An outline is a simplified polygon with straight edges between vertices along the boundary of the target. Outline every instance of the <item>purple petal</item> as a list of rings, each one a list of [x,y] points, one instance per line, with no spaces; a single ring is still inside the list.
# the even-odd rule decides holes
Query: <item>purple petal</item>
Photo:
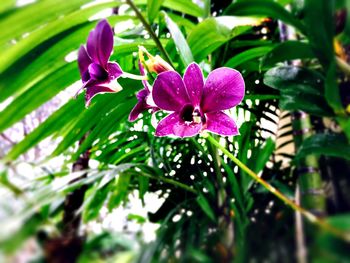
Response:
[[[107,64],[107,70],[109,75],[109,79],[112,80],[119,78],[123,73],[122,69],[121,68],[118,63],[113,62],[111,62]]]
[[[90,86],[92,87],[88,87],[86,90],[85,96],[86,106],[89,106],[92,99],[92,98],[101,93],[109,93],[116,92],[116,91],[108,87],[104,86]]]
[[[190,102],[185,86],[181,77],[177,72],[172,71],[168,71],[159,74],[154,82],[152,94],[155,104],[161,109],[171,111],[180,111],[185,104],[189,104]]]
[[[190,99],[191,100],[193,105],[196,106],[200,104],[200,102],[204,85],[204,81],[202,72],[200,68],[197,63],[191,63],[187,68],[185,72],[184,77],[183,79]]]
[[[91,77],[92,78],[96,80],[107,80],[108,78],[108,74],[103,67],[98,64],[94,63],[93,63],[89,65],[88,70]]]
[[[243,78],[241,74],[237,71],[233,69],[223,67],[215,70],[210,73],[206,81],[204,86],[202,98],[201,105],[203,112],[208,112],[224,110],[229,109],[235,106],[241,102],[244,96],[245,86]]]
[[[144,101],[146,100],[140,100],[142,101],[138,101],[138,102],[134,107],[130,113],[129,116],[129,121],[135,121],[142,112],[146,110],[153,108]]]
[[[237,126],[233,119],[224,113],[220,111],[216,112],[214,112],[206,113],[206,125],[205,129],[217,134],[224,135],[224,136],[237,135],[239,134]]]
[[[84,46],[83,45],[79,48],[78,55],[78,64],[80,72],[81,77],[84,82],[88,80],[87,75],[89,74],[86,74],[89,66],[92,62],[91,59],[87,53],[87,52]]]
[[[155,135],[160,137],[170,135],[175,135],[181,137],[190,137],[195,135],[199,133],[201,129],[202,125],[201,123],[185,123],[181,118],[178,113],[172,113],[160,121],[156,129],[156,131]]]
[[[105,19],[100,21],[97,25],[95,29],[90,32],[87,42],[87,51],[90,56],[94,62],[99,64],[106,69],[109,58],[113,49],[113,32],[111,27]]]

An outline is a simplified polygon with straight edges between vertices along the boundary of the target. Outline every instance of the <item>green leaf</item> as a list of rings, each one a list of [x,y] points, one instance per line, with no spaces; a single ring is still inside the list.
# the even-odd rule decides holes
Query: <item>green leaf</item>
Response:
[[[232,19],[228,18],[222,17],[213,18],[213,17],[204,20],[200,23],[192,30],[188,36],[187,40],[193,55],[195,61],[199,62],[206,57],[215,50],[228,41],[234,37],[245,32],[250,26],[240,26],[239,20],[236,24],[234,23],[226,23]]]
[[[158,14],[159,10],[162,5],[164,1],[165,0],[147,0],[147,12],[149,23],[153,23],[154,20]]]
[[[343,114],[345,113],[343,107],[340,95],[340,93],[336,78],[336,64],[334,60],[333,60],[329,66],[328,69],[326,76],[325,85],[325,97],[328,103],[333,109],[335,113]]]
[[[264,168],[266,164],[269,160],[271,156],[275,149],[275,145],[274,141],[270,138],[268,138],[259,150],[254,151],[253,155],[251,159],[254,164],[253,169],[255,173],[257,173],[261,172]]]
[[[314,50],[321,63],[327,71],[330,63],[334,60],[334,56],[333,41],[335,25],[334,24],[335,19],[334,18],[335,8],[333,0],[325,1],[313,0],[305,1],[304,12],[304,20],[307,30],[308,37],[310,44]]]
[[[57,73],[56,71],[47,78],[42,80],[38,84],[27,91],[20,96],[15,99],[10,105],[1,112],[0,127],[0,131],[2,131],[9,127],[23,118],[24,116],[32,111],[54,96],[59,92],[65,88],[79,78],[75,63],[71,63],[65,65],[59,69]]]
[[[6,157],[6,161],[14,160],[27,151],[49,136],[54,134],[67,126],[69,126],[71,122],[76,121],[75,119],[71,118],[71,116],[79,116],[79,114],[85,110],[84,101],[84,96],[79,96],[77,100],[71,100],[54,113],[46,120],[29,134],[22,140],[12,148]]]
[[[108,204],[107,206],[109,210],[111,210],[121,204],[121,202],[125,200],[127,196],[129,185],[131,178],[131,173],[130,173],[124,172],[126,173],[121,173],[118,178],[117,183],[113,192],[109,199]]]
[[[254,59],[259,58],[263,56],[273,48],[273,46],[265,46],[261,47],[257,47],[249,49],[240,53],[228,60],[225,64],[226,67],[236,68],[238,66],[242,64],[247,61]]]
[[[204,195],[200,193],[200,195],[196,198],[197,202],[205,214],[214,222],[216,222],[215,215],[215,214],[208,201],[204,196]]]
[[[86,222],[97,218],[99,214],[100,210],[104,204],[108,195],[109,194],[113,184],[109,183],[101,188],[97,185],[92,189],[93,193],[90,197],[88,203],[85,205],[83,213],[83,221]]]
[[[191,63],[194,61],[191,50],[185,38],[176,23],[174,23],[170,17],[164,12],[163,13],[163,14],[165,18],[166,24],[169,31],[179,52],[180,57],[185,67],[186,67]]]
[[[202,9],[196,4],[191,1],[185,0],[165,0],[163,4],[164,7],[181,12],[182,13],[191,15],[195,17],[202,17],[204,13],[204,10]]]
[[[65,1],[58,5],[56,0],[47,0],[45,1],[37,1],[34,3],[21,7],[14,8],[10,14],[0,21],[0,28],[2,28],[2,32],[0,36],[0,47],[2,48],[11,46],[10,42],[14,39],[14,40],[19,41],[22,39],[22,35],[37,30],[41,26],[49,22],[53,21],[57,19],[61,16],[66,15],[72,12],[80,9],[80,6],[86,2],[85,0]],[[3,0],[0,5],[3,6]]]
[[[316,134],[304,140],[297,153],[295,157],[296,161],[300,160],[306,156],[310,154],[317,155],[322,155],[329,156],[338,157],[350,160],[350,146],[348,142],[344,136],[340,134]]]
[[[332,111],[329,107],[323,96],[323,76],[314,71],[309,69],[291,66],[285,66],[273,68],[266,72],[264,76],[264,84],[271,87],[279,90],[281,94],[280,103],[280,108],[287,110],[302,110],[314,115],[323,116],[328,116],[332,115]]]
[[[308,43],[304,43],[299,41],[286,41],[279,44],[266,54],[262,62],[263,67],[270,67],[274,65],[278,62],[283,62],[292,60],[296,59],[300,59],[311,58],[315,57],[313,51]]]
[[[243,16],[260,16],[269,17],[281,20],[285,23],[293,26],[297,29],[302,33],[305,34],[305,28],[303,24],[283,7],[277,3],[271,0],[246,0],[244,1],[239,1],[230,5],[225,11],[224,15]]]
[[[95,14],[99,11],[109,8],[113,7],[117,4],[114,2],[109,2],[107,3],[100,3],[88,8],[80,9],[79,10],[61,18],[55,20],[51,22],[39,29],[33,32],[28,36],[6,50],[6,52],[2,56],[2,62],[0,65],[0,72],[2,72],[9,67],[19,58],[27,53],[39,44],[62,32],[63,32],[73,27],[86,22],[88,18]]]

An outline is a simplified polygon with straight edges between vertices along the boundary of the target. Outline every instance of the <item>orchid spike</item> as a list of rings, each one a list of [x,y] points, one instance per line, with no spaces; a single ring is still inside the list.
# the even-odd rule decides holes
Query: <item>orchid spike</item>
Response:
[[[124,73],[117,63],[113,62],[108,62],[113,49],[113,32],[111,27],[105,19],[99,22],[94,30],[91,31],[88,37],[86,48],[82,45],[79,50],[78,55],[78,64],[83,84],[83,86],[78,90],[77,95],[82,89],[86,88],[85,98],[87,107],[90,103],[92,98],[100,93],[113,92],[117,92],[121,90],[121,86],[115,81]]]
[[[242,75],[236,70],[224,67],[216,69],[209,74],[205,82],[203,76],[202,71],[196,63],[192,63],[187,67],[183,79],[177,72],[171,71],[164,72],[158,75],[154,83],[152,93],[154,102],[160,109],[172,112],[172,113],[160,121],[156,129],[155,136],[162,136],[173,135],[181,137],[191,137],[205,130],[218,134],[226,136],[235,135],[239,134],[237,126],[233,119],[223,112],[239,104],[243,100],[245,89],[245,85]]]
[[[129,117],[129,121],[135,121],[142,112],[146,110],[151,109],[152,109],[154,113],[156,111],[160,109],[154,104],[151,93],[152,86],[146,81],[148,80],[142,80],[142,85],[143,83],[144,88],[138,92],[136,96],[138,101],[130,113]],[[146,76],[146,72],[140,60],[139,63],[139,67],[140,73],[142,76]]]

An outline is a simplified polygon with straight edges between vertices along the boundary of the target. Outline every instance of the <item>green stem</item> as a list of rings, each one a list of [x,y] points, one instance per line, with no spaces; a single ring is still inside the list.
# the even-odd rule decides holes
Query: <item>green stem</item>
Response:
[[[314,215],[298,205],[294,202],[289,199],[274,187],[261,178],[255,173],[251,170],[243,163],[232,154],[228,150],[212,137],[208,135],[207,139],[214,145],[219,149],[239,167],[246,173],[250,176],[257,182],[274,195],[282,201],[288,205],[294,210],[300,212],[304,216],[312,223],[317,225],[321,228],[330,233],[346,241],[350,242],[350,233],[337,229],[332,226],[322,219],[319,218]]]
[[[311,212],[319,216],[326,216],[326,196],[323,187],[322,178],[319,171],[318,158],[317,156],[311,154],[300,160],[297,166],[298,178],[300,187],[301,201],[302,206]],[[313,135],[313,130],[313,125],[312,127],[310,116],[304,112],[294,112],[292,116],[293,136],[296,150],[300,147],[304,140]]]
[[[132,8],[136,15],[139,19],[145,28],[148,32],[158,48],[168,63],[174,68],[174,67],[168,54],[161,43],[159,39],[149,24],[138,9],[135,5],[132,0],[126,0],[127,4]]]

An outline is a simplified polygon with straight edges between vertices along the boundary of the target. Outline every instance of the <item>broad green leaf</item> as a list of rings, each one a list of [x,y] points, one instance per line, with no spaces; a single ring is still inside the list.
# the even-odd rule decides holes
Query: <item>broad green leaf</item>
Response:
[[[163,4],[164,7],[174,10],[179,11],[179,12],[191,15],[195,17],[201,17],[204,15],[204,11],[196,4],[191,1],[185,0],[165,0]]]
[[[315,56],[309,44],[298,41],[286,41],[281,43],[274,47],[273,48],[272,50],[267,53],[263,59],[262,64],[263,67],[270,67],[274,65],[278,62],[284,62],[296,59],[299,59],[312,58]]]
[[[332,115],[332,111],[327,104],[323,95],[323,85],[324,81],[322,76],[316,72],[309,69],[291,66],[285,66],[273,68],[266,72],[264,76],[264,83],[266,85],[279,90],[281,94],[280,103],[280,108],[287,110],[302,110],[314,115],[323,116],[328,116]]]
[[[102,3],[83,9],[81,9],[66,16],[55,20],[51,22],[39,29],[33,32],[27,37],[19,41],[19,42],[7,49],[6,53],[2,57],[2,62],[0,65],[0,72],[4,72],[4,70],[12,65],[15,61],[35,47],[39,44],[62,32],[87,21],[89,17],[104,9],[113,7],[117,4],[114,2],[109,2],[107,3]]]
[[[2,131],[9,127],[23,118],[24,116],[32,111],[54,96],[59,92],[64,89],[75,81],[79,78],[75,63],[69,63],[60,68],[61,69],[41,81],[36,85],[18,97],[7,107],[1,112],[0,127],[0,131]]]
[[[324,78],[322,75],[315,71],[305,68],[293,66],[282,66],[273,68],[266,72],[264,76],[264,83],[269,86],[276,89],[280,90],[282,92],[291,93],[299,91],[299,92],[318,95],[323,95],[323,84]]]
[[[240,65],[247,61],[258,58],[262,57],[274,47],[272,46],[264,46],[262,47],[257,47],[249,49],[240,53],[228,60],[225,64],[226,68],[227,67],[235,68]]]
[[[186,67],[191,63],[194,61],[191,50],[185,38],[176,23],[174,23],[170,17],[164,12],[163,12],[165,19],[167,27],[177,48],[179,52],[180,57],[185,67]]]
[[[292,25],[302,33],[305,34],[305,28],[303,24],[283,7],[277,3],[271,0],[247,0],[243,1],[239,1],[230,5],[225,11],[225,15],[244,16],[259,16],[270,17],[281,20],[287,24]]]
[[[19,41],[22,39],[22,35],[37,30],[41,26],[47,23],[59,18],[61,16],[66,15],[74,11],[79,10],[80,6],[86,2],[85,0],[63,1],[58,5],[56,0],[47,0],[45,1],[37,1],[29,5],[22,7],[16,7],[11,14],[0,20],[0,28],[2,28],[2,32],[0,36],[0,44],[1,48],[11,46],[10,40],[14,40]],[[2,0],[2,2],[0,6],[4,5]]]
[[[16,2],[16,0],[4,0],[1,2],[0,9],[0,18],[2,14],[3,16],[2,12],[5,12],[10,10],[15,6]]]
[[[315,53],[326,70],[328,69],[329,65],[334,59],[333,43],[334,31],[335,26],[334,25],[334,13],[335,11],[334,0],[325,1],[313,0],[305,1],[304,14],[305,12],[304,20],[307,30],[308,37],[310,44],[314,50]],[[321,29],[323,30],[316,30]]]
[[[350,160],[350,147],[348,142],[344,136],[340,134],[316,134],[304,140],[297,153],[295,157],[296,161],[300,160],[309,154],[330,156],[344,158]]]
[[[195,61],[199,62],[206,57],[215,50],[225,43],[230,40],[234,37],[245,32],[251,26],[242,26],[241,21],[238,20],[232,21],[232,17],[218,17],[216,18],[210,18],[206,19],[200,23],[192,30],[188,36],[187,41],[192,51],[193,56]]]
[[[159,10],[162,5],[164,1],[165,0],[147,0],[147,11],[148,19],[150,23],[153,23],[154,20],[158,14]]]
[[[41,124],[32,132],[25,137],[25,138],[13,147],[6,157],[6,160],[14,160],[27,151],[36,145],[41,141],[54,134],[59,131],[63,128],[70,125],[70,123],[75,121],[75,119],[72,119],[71,116],[79,116],[79,114],[85,110],[84,103],[84,96],[79,96],[78,100],[71,100],[55,112],[46,120]]]
[[[3,73],[0,76],[0,102],[6,99],[10,96],[17,96],[32,86],[56,71],[66,63],[66,56],[70,53],[78,49],[81,44],[85,43],[89,32],[95,25],[95,22],[86,22],[67,30],[53,37],[48,41],[38,46],[20,59]],[[110,23],[112,24],[118,21],[123,21],[133,18],[130,16],[115,16],[109,19]],[[21,70],[21,74],[19,74],[19,67]]]

